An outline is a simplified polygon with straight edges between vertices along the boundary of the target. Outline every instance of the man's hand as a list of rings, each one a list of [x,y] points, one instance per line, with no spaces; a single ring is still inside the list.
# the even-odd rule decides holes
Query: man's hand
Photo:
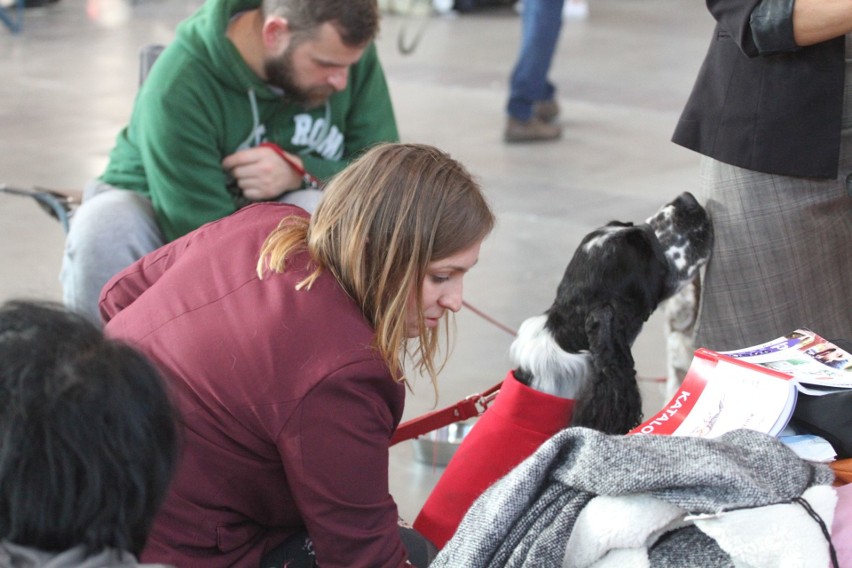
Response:
[[[238,151],[224,158],[222,162],[223,168],[233,176],[244,197],[253,201],[259,201],[275,199],[285,192],[301,188],[302,175],[281,158],[273,149],[265,147],[257,147]],[[292,154],[287,154],[292,161],[301,166],[302,162],[299,157]]]

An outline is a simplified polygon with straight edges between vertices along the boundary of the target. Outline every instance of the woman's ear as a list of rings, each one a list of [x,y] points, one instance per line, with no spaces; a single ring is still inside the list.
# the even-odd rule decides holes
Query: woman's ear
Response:
[[[264,20],[262,28],[262,38],[264,46],[266,50],[276,54],[280,54],[286,49],[289,44],[291,33],[287,19],[280,16],[269,16]]]

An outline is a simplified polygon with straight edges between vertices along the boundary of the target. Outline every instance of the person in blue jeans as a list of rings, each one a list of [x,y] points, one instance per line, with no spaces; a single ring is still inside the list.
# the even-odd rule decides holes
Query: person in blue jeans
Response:
[[[519,55],[510,79],[510,92],[507,108],[508,118],[503,140],[510,143],[558,139],[561,134],[561,127],[555,122],[560,110],[555,99],[555,86],[547,79],[562,25],[562,15],[564,0],[524,0],[522,14],[522,37]]]

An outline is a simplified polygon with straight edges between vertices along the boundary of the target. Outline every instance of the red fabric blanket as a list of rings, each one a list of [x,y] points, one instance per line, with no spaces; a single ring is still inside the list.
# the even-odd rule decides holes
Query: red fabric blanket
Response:
[[[511,371],[503,381],[498,395],[485,413],[479,418],[454,455],[414,523],[414,527],[440,548],[450,539],[473,501],[493,483],[530,455],[545,441],[569,424],[573,413],[574,400],[561,398],[534,390],[517,381]]]

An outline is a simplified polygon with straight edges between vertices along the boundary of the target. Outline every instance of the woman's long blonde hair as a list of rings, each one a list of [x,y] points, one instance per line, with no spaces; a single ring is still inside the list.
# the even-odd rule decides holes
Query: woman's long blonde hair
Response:
[[[375,330],[375,346],[395,377],[402,379],[402,354],[409,353],[421,373],[428,374],[433,384],[449,350],[438,364],[438,331],[424,326],[421,291],[428,263],[446,258],[479,242],[489,234],[495,224],[494,216],[478,184],[461,164],[437,148],[420,144],[389,143],[375,146],[333,178],[324,191],[325,195],[310,220],[300,217],[288,217],[268,236],[261,250],[258,272],[262,278],[266,271],[282,272],[290,254],[306,247],[317,267],[297,288],[309,288],[323,270],[328,270],[359,306]],[[408,344],[406,333],[406,313],[411,290],[415,290],[420,333],[415,346]]]

